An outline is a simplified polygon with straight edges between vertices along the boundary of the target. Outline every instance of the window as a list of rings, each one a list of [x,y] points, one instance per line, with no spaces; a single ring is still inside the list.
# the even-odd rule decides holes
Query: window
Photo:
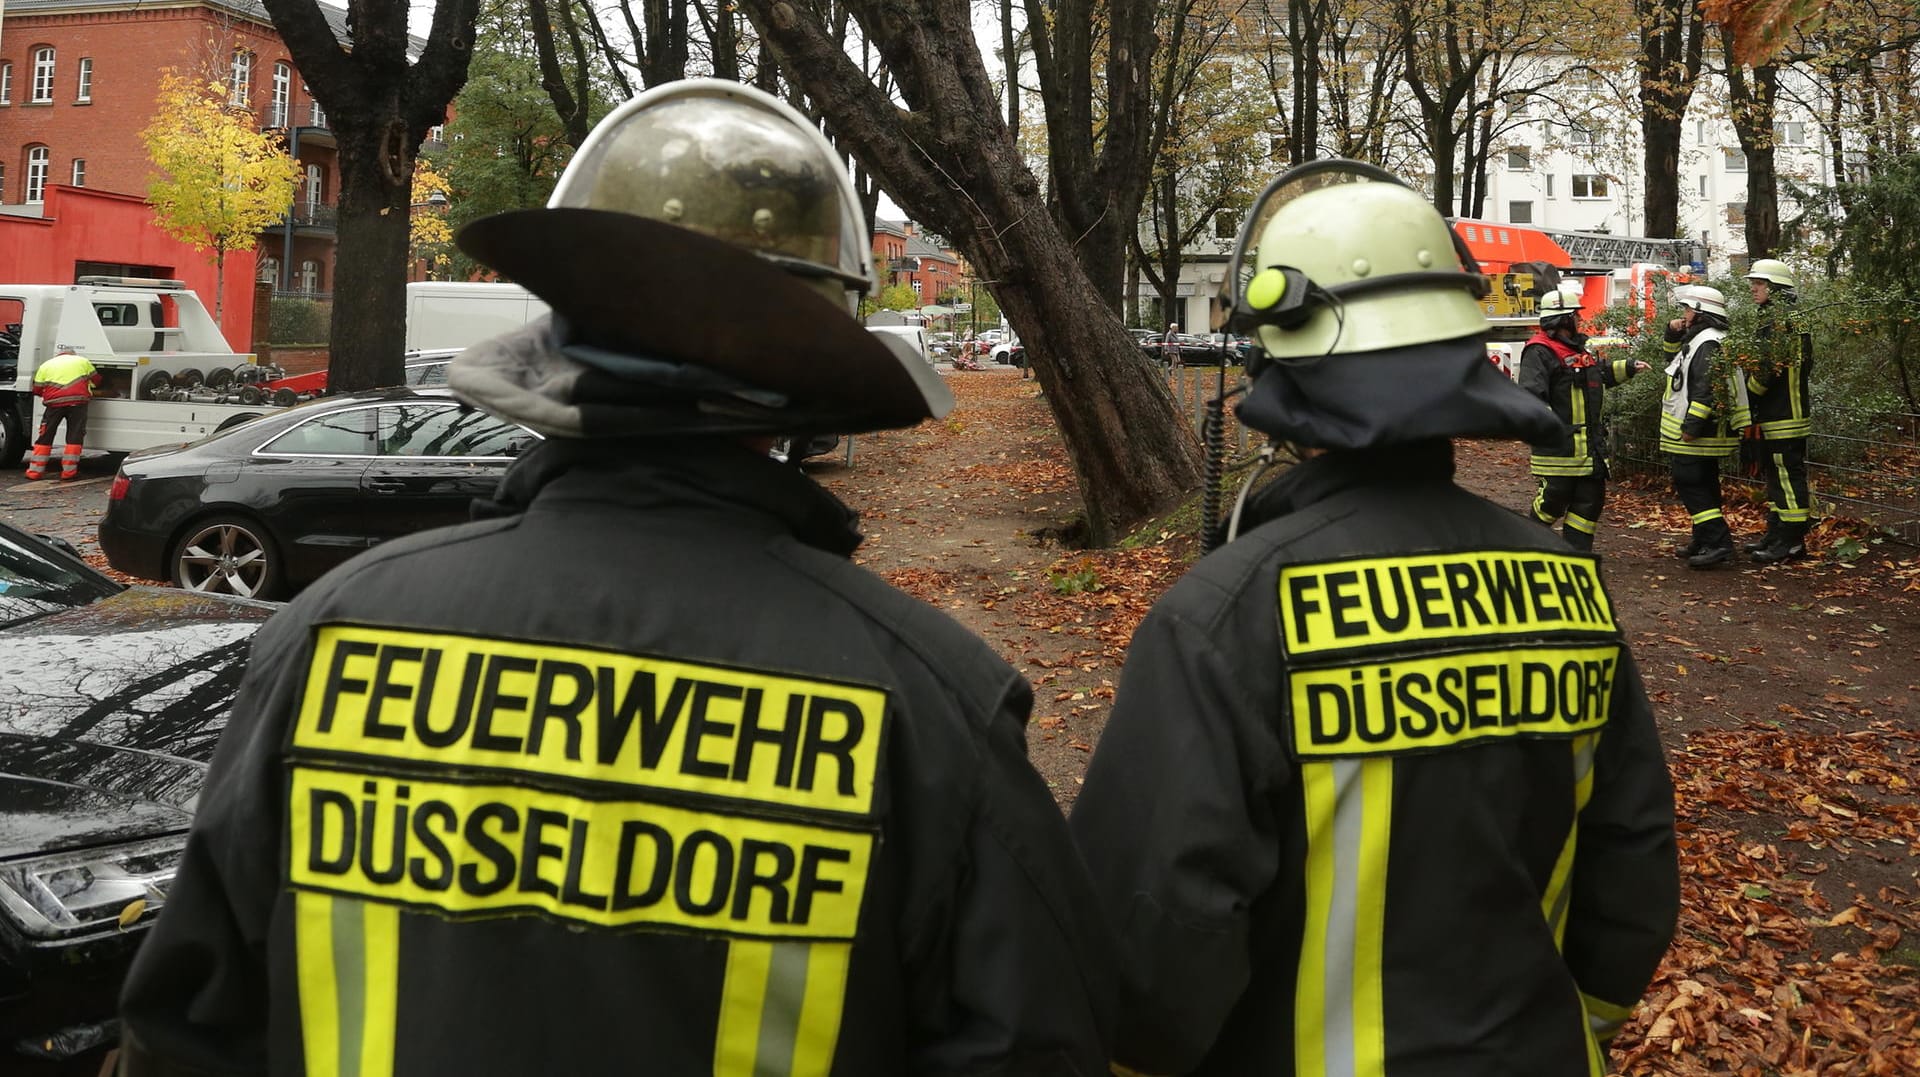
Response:
[[[104,327],[139,326],[139,315],[137,307],[130,303],[95,303],[94,308],[97,320]]]
[[[426,140],[432,142],[445,142],[445,129],[444,125],[436,125],[429,128],[426,136]]]
[[[1729,172],[1743,172],[1747,170],[1747,159],[1743,150],[1727,147],[1724,151],[1725,170]]]
[[[0,105],[6,105],[11,104],[11,96],[13,76],[13,66],[11,62],[0,63]]]
[[[323,202],[323,184],[324,174],[320,165],[310,163],[305,166],[305,195],[306,211],[310,219],[317,214]]]
[[[292,71],[290,66],[284,62],[276,62],[273,69],[271,110],[268,127],[285,128],[288,124]]]
[[[278,259],[273,256],[264,256],[258,260],[256,279],[263,282],[277,284],[279,275]]]
[[[306,293],[316,293],[319,289],[319,271],[318,264],[311,260],[306,260],[301,263],[299,279],[300,285],[299,290]]]
[[[1571,126],[1569,134],[1570,144],[1576,146],[1591,146],[1595,144],[1596,140],[1595,136],[1591,129],[1580,123],[1576,123]]]
[[[1608,179],[1604,176],[1592,174],[1577,174],[1572,177],[1571,196],[1576,199],[1603,199],[1609,197]]]
[[[50,103],[52,99],[55,70],[55,50],[49,46],[43,46],[33,51],[33,80],[30,99],[31,103]]]
[[[367,421],[372,409],[359,408],[317,417],[293,427],[258,450],[263,453],[295,455],[333,455],[366,456],[374,455]]]
[[[310,99],[309,116],[309,124],[316,127],[327,127],[327,117],[320,103],[312,95],[311,89],[303,84],[303,89],[308,95]]]
[[[379,408],[378,413],[378,447],[381,456],[428,457],[499,457],[516,455],[532,444],[535,438],[524,429],[478,411],[455,405],[404,405]]]
[[[1511,201],[1508,205],[1508,219],[1511,224],[1529,224],[1533,222],[1533,203],[1529,201]]]
[[[1807,123],[1799,121],[1789,121],[1774,123],[1774,136],[1776,145],[1795,146],[1804,146],[1808,144]]]
[[[25,202],[29,204],[35,204],[44,202],[45,187],[47,183],[50,160],[50,149],[43,145],[29,148],[27,159],[27,174]]]
[[[1696,130],[1696,145],[1704,145],[1705,141],[1705,121],[1701,120],[1696,120],[1695,126]]]
[[[1553,174],[1549,173],[1544,178],[1544,193],[1546,198],[1551,199],[1555,197],[1555,178]]]
[[[1745,200],[1737,202],[1728,202],[1726,210],[1727,224],[1740,226],[1745,224],[1746,206]]]
[[[230,104],[243,107],[248,104],[253,58],[252,54],[244,49],[237,49],[232,53],[230,72]]]
[[[4,204],[5,180],[5,170],[3,165],[0,165],[0,204]]]
[[[1531,167],[1530,150],[1526,147],[1512,147],[1507,150],[1506,157],[1506,166],[1509,171],[1529,171]]]
[[[1239,212],[1224,209],[1216,211],[1214,218],[1214,236],[1218,239],[1229,240],[1237,238],[1239,227]]]
[[[76,97],[76,103],[88,103],[91,99],[91,89],[93,73],[93,60],[89,57],[83,57],[78,62],[78,73]]]
[[[73,187],[85,187],[86,161],[82,158],[76,158],[72,161],[70,182]]]
[[[1708,178],[1705,174],[1698,176],[1698,192],[1701,197],[1706,197],[1707,193]]]

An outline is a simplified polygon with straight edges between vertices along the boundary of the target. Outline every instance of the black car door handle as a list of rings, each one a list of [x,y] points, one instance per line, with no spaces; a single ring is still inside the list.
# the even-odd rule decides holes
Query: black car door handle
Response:
[[[384,479],[372,479],[367,481],[366,485],[369,490],[378,493],[400,493],[406,489],[406,484],[402,480]]]

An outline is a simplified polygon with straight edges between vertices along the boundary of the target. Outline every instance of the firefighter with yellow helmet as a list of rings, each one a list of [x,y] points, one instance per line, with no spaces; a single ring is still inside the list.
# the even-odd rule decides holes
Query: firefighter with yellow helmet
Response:
[[[1387,173],[1356,161],[1307,163],[1275,180],[1253,206],[1229,269],[1230,331],[1250,331],[1257,345],[1240,419],[1306,457],[1246,502],[1226,529],[1227,543],[1198,562],[1155,606],[1133,637],[1116,702],[1070,819],[1126,964],[1116,1039],[1116,1072],[1267,1075],[1604,1074],[1603,1041],[1638,1001],[1671,937],[1679,904],[1672,791],[1649,705],[1594,558],[1453,482],[1453,437],[1547,441],[1563,424],[1485,361],[1482,275],[1431,204]]]
[[[1763,318],[1758,329],[1761,363],[1745,376],[1753,423],[1759,428],[1769,514],[1766,534],[1743,548],[1759,563],[1772,563],[1797,559],[1806,556],[1806,536],[1811,523],[1811,493],[1807,475],[1807,444],[1811,429],[1811,375],[1813,355],[1812,336],[1796,322],[1797,282],[1792,267],[1777,259],[1765,258],[1754,261],[1745,277]]]
[[[1525,344],[1516,378],[1518,385],[1549,406],[1565,426],[1552,441],[1534,444],[1529,465],[1539,484],[1531,510],[1536,519],[1550,527],[1564,515],[1563,538],[1574,549],[1591,550],[1605,500],[1608,434],[1604,414],[1604,392],[1648,368],[1644,362],[1624,358],[1604,361],[1587,350],[1588,337],[1580,331],[1581,292],[1569,285],[1549,291],[1538,301],[1539,329]]]
[[[546,208],[493,215],[460,232],[462,248],[545,299],[554,317],[468,349],[450,371],[456,396],[546,436],[511,469],[482,521],[386,543],[320,580],[263,629],[204,791],[180,872],[122,996],[129,1073],[890,1075],[996,1073],[1091,1074],[1104,1067],[1110,981],[1083,871],[1049,791],[1024,756],[1029,685],[976,637],[851,563],[858,518],[797,468],[768,458],[775,436],[899,428],[948,412],[952,399],[921,357],[868,333],[851,314],[869,280],[869,243],[845,166],[819,132],[787,104],[740,84],[694,79],[651,90],[608,115],[579,149]]]

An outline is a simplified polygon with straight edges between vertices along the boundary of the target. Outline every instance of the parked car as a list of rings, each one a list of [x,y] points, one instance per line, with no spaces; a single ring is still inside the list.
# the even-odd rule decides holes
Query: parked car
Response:
[[[211,754],[235,694],[253,632],[277,608],[269,603],[116,583],[55,543],[0,523],[0,764],[0,1039],[0,1072],[100,1071],[101,1057],[118,1039],[111,1023],[123,974],[154,915],[165,903]]]
[[[410,352],[405,355],[403,384],[412,387],[445,386],[448,380],[449,364],[463,349],[440,349],[436,350]]]
[[[1177,334],[1173,345],[1178,351],[1182,365],[1190,366],[1217,366],[1222,364],[1223,356],[1219,346],[1202,337],[1188,334]],[[1165,341],[1164,334],[1156,334],[1141,342],[1143,353],[1163,365],[1171,363],[1172,350]],[[1229,364],[1240,361],[1240,355],[1225,356]]]
[[[444,389],[393,388],[324,399],[268,415],[189,444],[128,454],[109,489],[107,509],[97,535],[111,566],[142,579],[165,580],[188,589],[263,598],[285,596],[358,552],[387,539],[466,520],[473,499],[490,496],[509,463],[537,442],[538,434],[468,407]]]

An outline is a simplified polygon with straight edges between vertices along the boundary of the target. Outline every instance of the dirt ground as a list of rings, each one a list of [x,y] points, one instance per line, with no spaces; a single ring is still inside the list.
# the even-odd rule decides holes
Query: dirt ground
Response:
[[[1685,905],[1678,937],[1633,1023],[1613,1045],[1616,1072],[1636,1074],[1920,1074],[1920,852],[1920,655],[1920,553],[1833,520],[1814,533],[1815,558],[1791,565],[1690,570],[1671,554],[1685,540],[1686,516],[1657,478],[1615,482],[1597,542],[1610,588],[1656,709],[1678,791]],[[1196,555],[1191,524],[1150,528],[1122,549],[1079,553],[1049,541],[1078,511],[1073,480],[1037,384],[1013,373],[959,372],[950,379],[961,405],[946,421],[859,438],[851,468],[837,455],[810,467],[863,515],[868,539],[856,559],[977,631],[1035,684],[1030,754],[1065,808],[1071,806],[1118,684],[1127,641],[1140,616]],[[1517,511],[1533,497],[1522,446],[1465,442],[1457,451],[1460,484]],[[1763,509],[1743,502],[1729,509],[1736,533],[1763,529]],[[1831,552],[1850,535],[1860,555],[1844,562]]]

